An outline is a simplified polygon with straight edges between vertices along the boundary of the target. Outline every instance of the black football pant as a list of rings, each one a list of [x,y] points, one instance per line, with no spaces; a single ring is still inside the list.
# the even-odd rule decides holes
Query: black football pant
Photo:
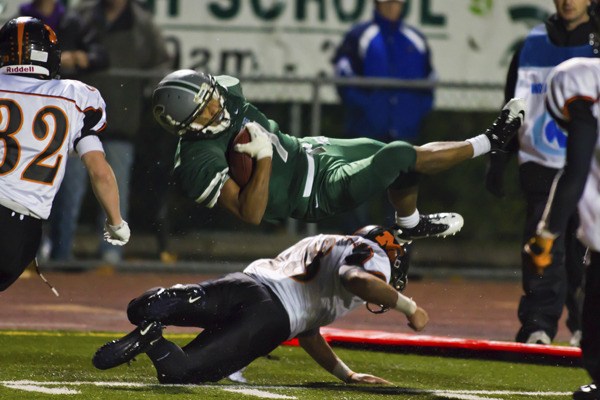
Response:
[[[13,283],[14,283],[24,270],[34,259],[41,241],[42,229],[42,220],[20,214],[0,205],[0,254],[3,258],[0,261],[0,291],[4,291]]]
[[[199,327],[204,329],[195,339],[182,348],[174,343],[162,338],[147,352],[157,371],[158,380],[162,383],[199,383],[209,381],[217,381],[246,366],[258,357],[267,355],[289,337],[289,317],[276,295],[269,288],[244,273],[232,273],[218,279],[197,284],[179,285],[167,289],[159,288],[151,290],[131,301],[127,311],[131,323],[138,324],[143,321],[157,320],[165,325]]]
[[[589,374],[596,384],[600,384],[600,252],[591,252],[591,264],[587,267],[586,276],[585,293],[583,309],[582,335],[581,346],[584,365]]]
[[[583,300],[582,285],[584,268],[583,260],[585,248],[575,236],[579,223],[578,216],[576,212],[570,217],[566,231],[557,238],[552,249],[553,260],[551,265],[545,269],[543,276],[539,276],[531,265],[529,256],[522,252],[522,283],[524,294],[521,298],[518,310],[518,316],[522,326],[516,337],[516,342],[525,342],[531,333],[540,330],[545,331],[552,340],[558,331],[558,323],[565,305],[568,311],[567,327],[573,332],[581,328],[581,313]],[[521,164],[519,171],[521,187],[526,199],[526,219],[524,228],[522,245],[536,233],[537,226],[543,214],[554,177],[558,171],[532,162]]]

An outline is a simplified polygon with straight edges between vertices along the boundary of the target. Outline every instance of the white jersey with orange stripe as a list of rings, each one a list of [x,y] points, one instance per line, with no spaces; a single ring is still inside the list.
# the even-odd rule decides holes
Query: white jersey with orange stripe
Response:
[[[586,100],[592,103],[592,112],[598,123],[597,131],[598,135],[587,181],[583,194],[579,202],[578,207],[580,218],[580,226],[578,234],[583,243],[596,251],[600,251],[600,101],[600,59],[594,58],[575,58],[561,64],[553,71],[549,78],[549,86],[547,94],[547,106],[554,117],[569,123],[570,117],[567,107],[572,102],[579,99]]]
[[[347,265],[359,267],[379,277],[386,282],[390,281],[391,268],[389,260],[385,252],[376,243],[358,236],[319,235],[306,238],[284,251],[273,259],[260,259],[249,265],[244,271],[272,289],[281,301],[290,318],[290,339],[305,331],[314,329],[327,325],[365,302],[345,289],[340,278],[342,266]]]
[[[46,80],[18,75],[0,74],[0,204],[40,219],[47,219],[50,213],[52,203],[62,181],[69,152],[76,150],[80,156],[90,151],[103,151],[102,145],[97,135],[106,125],[105,103],[100,94],[96,89],[75,80]]]

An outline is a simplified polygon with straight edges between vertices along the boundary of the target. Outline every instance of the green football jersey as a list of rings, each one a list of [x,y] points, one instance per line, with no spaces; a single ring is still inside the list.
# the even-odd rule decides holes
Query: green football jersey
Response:
[[[269,189],[269,197],[263,220],[273,222],[291,217],[308,221],[315,221],[350,210],[389,187],[399,188],[414,185],[417,178],[414,169],[416,153],[412,145],[398,141],[387,144],[367,138],[351,139],[333,139],[321,136],[297,138],[281,132],[277,123],[266,116],[244,98],[239,80],[229,76],[217,76],[219,90],[225,100],[224,104],[230,119],[230,125],[214,138],[202,139],[182,138],[179,143],[175,163],[175,173],[184,192],[198,203],[211,208],[215,205],[224,183],[230,179],[226,153],[233,139],[246,123],[255,121],[271,133],[270,138],[273,145],[272,168]]]
[[[197,203],[212,208],[216,203],[223,185],[229,179],[226,152],[233,139],[245,124],[252,121],[256,122],[272,133],[270,138],[273,143],[272,174],[270,181],[268,205],[263,220],[272,221],[281,220],[292,215],[299,204],[308,201],[302,198],[307,177],[308,165],[307,155],[303,148],[299,139],[281,132],[277,123],[269,119],[253,105],[245,100],[239,80],[230,76],[216,76],[218,88],[225,100],[225,107],[230,117],[230,126],[214,138],[195,139],[183,138],[179,141],[175,162],[175,174],[187,196],[194,199]]]

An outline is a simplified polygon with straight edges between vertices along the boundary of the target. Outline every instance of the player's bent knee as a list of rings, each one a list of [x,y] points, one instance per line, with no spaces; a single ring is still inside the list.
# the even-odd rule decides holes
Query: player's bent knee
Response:
[[[373,157],[373,164],[381,174],[385,174],[387,170],[392,175],[396,176],[400,173],[406,173],[413,170],[416,160],[416,150],[411,144],[400,141],[396,141],[387,144],[376,153]]]
[[[201,307],[204,302],[205,292],[203,288],[196,284],[182,285],[177,284],[169,288],[164,288],[160,287],[151,289],[129,303],[127,312],[129,320],[134,324],[138,325],[143,321],[151,320],[166,323],[173,315],[181,312],[188,307]]]

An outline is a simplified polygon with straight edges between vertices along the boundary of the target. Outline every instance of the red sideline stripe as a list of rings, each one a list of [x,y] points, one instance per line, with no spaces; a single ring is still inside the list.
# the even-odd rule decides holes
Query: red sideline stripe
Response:
[[[433,347],[457,349],[465,349],[473,351],[489,351],[547,355],[571,358],[581,358],[581,352],[579,348],[563,346],[527,344],[512,342],[493,341],[470,339],[452,338],[415,334],[393,333],[381,331],[363,330],[350,330],[330,328],[321,328],[321,333],[328,342],[332,341],[350,343],[359,343],[395,347],[401,346],[424,347]],[[287,345],[298,346],[297,338],[283,343]]]

